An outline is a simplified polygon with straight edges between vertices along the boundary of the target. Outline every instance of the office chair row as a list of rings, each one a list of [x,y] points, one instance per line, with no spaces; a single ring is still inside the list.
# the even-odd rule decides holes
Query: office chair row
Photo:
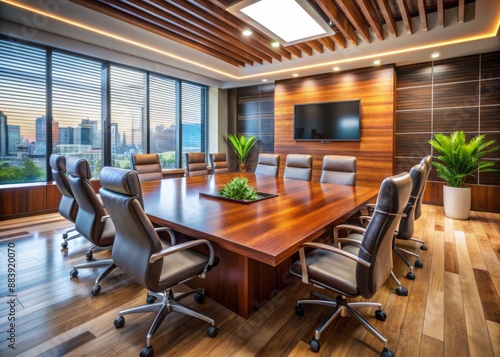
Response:
[[[144,212],[139,175],[136,171],[105,167],[101,172],[101,197],[106,209],[102,205],[89,183],[90,168],[84,159],[68,158],[69,186],[73,192],[82,218],[76,213],[75,229],[89,240],[113,229],[112,261],[106,261],[107,267],[97,280],[92,290],[93,295],[99,294],[98,283],[116,266],[148,290],[147,305],[122,311],[114,322],[116,329],[125,325],[124,314],[155,311],[157,315],[147,335],[146,346],[141,352],[140,356],[152,356],[154,352],[149,340],[170,311],[178,311],[201,319],[209,323],[208,334],[213,338],[217,333],[214,320],[177,304],[186,294],[175,296],[171,289],[174,285],[197,276],[203,277],[216,263],[211,243],[202,239],[176,245],[175,234],[168,228],[155,229]],[[313,242],[304,244],[299,250],[299,260],[291,265],[290,272],[294,275],[300,277],[304,283],[321,287],[340,294],[336,299],[314,293],[318,299],[296,301],[296,314],[305,314],[303,305],[316,304],[331,306],[334,310],[316,330],[310,346],[313,351],[318,351],[320,347],[319,339],[322,332],[335,317],[347,310],[385,345],[381,356],[392,356],[393,352],[387,348],[387,340],[356,312],[352,307],[369,306],[381,307],[380,303],[348,303],[346,297],[362,296],[367,299],[371,298],[392,273],[392,255],[395,239],[400,233],[403,218],[414,217],[405,224],[411,231],[423,190],[416,173],[423,173],[425,179],[429,172],[422,169],[431,162],[429,157],[423,159],[419,168],[416,164],[410,172],[389,177],[382,183],[373,213],[366,226],[358,229],[359,236],[339,237],[338,233],[342,226],[335,229],[334,240],[339,246]],[[65,159],[60,156],[53,156],[50,163],[64,172]],[[207,256],[190,249],[197,245],[206,245],[211,253]],[[198,289],[187,294],[195,294],[195,300],[202,303],[205,291]],[[158,229],[168,231],[170,240],[163,240],[157,233]],[[385,320],[386,314],[380,308],[375,315],[378,320]],[[60,202],[69,207],[68,200],[64,196]],[[77,265],[70,275],[75,276],[74,271],[82,266]],[[156,298],[162,299],[160,303],[154,303]],[[105,213],[109,213],[111,219],[107,218]],[[108,229],[103,228],[108,221]]]
[[[151,357],[154,353],[150,340],[166,316],[172,311],[182,313],[210,323],[207,332],[210,337],[215,337],[218,332],[214,320],[179,303],[178,300],[193,294],[196,302],[203,303],[205,293],[203,289],[196,289],[179,294],[173,292],[172,287],[196,277],[203,278],[217,263],[211,243],[205,240],[196,240],[177,244],[174,232],[167,227],[155,228],[144,213],[141,188],[138,174],[134,171],[106,167],[102,169],[100,177],[101,188],[99,197],[95,192],[90,182],[91,172],[88,161],[71,156],[67,159],[63,156],[52,154],[50,160],[54,179],[63,196],[59,208],[61,215],[75,224],[75,230],[93,244],[86,255],[88,262],[75,265],[69,276],[73,278],[78,277],[78,269],[105,266],[105,270],[100,273],[91,291],[92,295],[97,296],[101,290],[99,283],[116,267],[147,289],[146,305],[121,311],[113,323],[117,329],[125,325],[124,315],[133,313],[152,312],[157,313],[146,337],[146,346],[140,353],[140,357]],[[95,247],[112,247],[112,259],[100,260],[93,260],[92,251]],[[201,245],[208,246],[209,255],[202,254],[192,248]],[[158,234],[159,231],[166,231],[170,239],[165,239]],[[66,232],[62,247],[67,248],[68,240]],[[156,298],[161,302],[155,303]]]

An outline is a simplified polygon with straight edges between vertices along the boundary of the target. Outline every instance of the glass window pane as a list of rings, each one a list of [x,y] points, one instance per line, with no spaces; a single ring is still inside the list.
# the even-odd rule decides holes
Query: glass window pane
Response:
[[[46,89],[46,50],[5,40],[0,40],[0,179],[0,184],[11,183],[33,182],[46,180]]]
[[[185,167],[185,153],[190,152],[205,152],[206,148],[206,133],[205,129],[206,115],[206,97],[207,91],[205,86],[196,85],[192,83],[182,82],[181,85],[181,105],[182,135],[182,157],[183,167]]]
[[[110,75],[111,107],[111,158],[112,166],[129,169],[131,168],[130,158],[133,153],[143,153],[147,152],[146,145],[146,137],[147,131],[145,117],[146,119],[146,72],[134,70],[112,65]]]
[[[98,178],[102,166],[101,137],[101,66],[100,62],[62,53],[54,52],[52,60],[52,77],[53,83],[52,87],[53,103],[53,152],[58,153],[67,157],[74,156],[86,159],[89,163],[92,173],[92,178]]]
[[[177,100],[178,96],[176,90],[178,81],[174,79],[154,75],[150,75],[150,101],[149,105],[150,113],[150,153],[159,153],[162,168],[176,168],[176,122],[178,114],[177,111]]]

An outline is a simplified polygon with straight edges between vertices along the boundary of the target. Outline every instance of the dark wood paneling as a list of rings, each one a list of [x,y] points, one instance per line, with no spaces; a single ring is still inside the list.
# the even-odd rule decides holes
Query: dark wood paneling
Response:
[[[3,186],[0,190],[0,217],[7,218],[7,216],[27,213],[40,211],[41,212],[46,211],[46,185],[35,184],[32,186],[23,185],[19,187],[15,187],[10,185]]]
[[[435,109],[433,113],[433,132],[437,132],[441,133],[457,131],[457,130],[470,131],[477,131],[479,128],[479,107],[467,107],[465,108],[455,108]]]
[[[421,158],[427,155],[431,150],[430,145],[428,142],[430,139],[430,134],[425,133],[423,134],[396,134],[396,156],[413,157],[419,157]],[[419,159],[415,164],[418,163]]]
[[[326,74],[304,78],[287,80],[276,82],[275,91],[275,152],[281,154],[281,175],[283,174],[286,155],[290,153],[304,153],[313,155],[313,180],[319,180],[323,156],[328,154],[347,155],[356,156],[358,161],[358,184],[365,185],[378,186],[385,177],[392,175],[393,167],[394,98],[395,78],[393,66],[385,66],[374,69],[366,69],[351,71],[343,73]],[[294,142],[293,137],[293,112],[294,104],[346,100],[361,99],[362,114],[361,121],[361,140],[357,142],[335,142],[324,144],[317,142]]]
[[[485,80],[481,82],[481,105],[498,105],[500,102],[500,79],[492,79],[490,80]]]
[[[397,133],[429,132],[430,134],[431,130],[431,118],[432,112],[429,108],[429,110],[398,111],[396,113],[396,126]]]
[[[449,108],[479,106],[478,83],[476,80],[475,82],[452,83],[434,86],[433,101],[433,108]]]
[[[397,73],[397,78],[398,88],[412,87],[419,86],[430,86],[432,83],[432,68],[428,66],[428,63],[410,65],[398,68]]]
[[[394,173],[407,172],[409,172],[412,167],[420,162],[421,158],[420,156],[418,156],[413,157],[405,157],[403,158],[399,157],[395,159]]]
[[[58,189],[56,184],[47,184],[46,196],[47,208],[48,209],[58,209],[59,205],[62,195]]]
[[[419,87],[398,89],[396,92],[396,107],[398,111],[401,110],[424,109],[430,109],[432,106],[432,86],[426,86],[424,87]]]
[[[500,51],[488,53],[481,55],[481,78],[484,79],[500,78],[500,60],[499,62],[500,55]]]
[[[481,123],[480,130],[483,131],[499,131],[500,111],[500,106],[497,102],[497,105],[493,106],[480,106],[480,125]]]
[[[479,71],[480,55],[472,55],[474,56],[461,57],[437,61],[433,62],[433,81],[434,85],[438,84],[459,82],[466,81],[477,81],[479,78]]]

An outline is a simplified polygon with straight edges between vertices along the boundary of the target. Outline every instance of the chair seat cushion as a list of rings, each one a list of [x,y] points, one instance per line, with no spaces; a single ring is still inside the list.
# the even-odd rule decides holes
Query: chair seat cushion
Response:
[[[308,268],[309,277],[312,282],[321,282],[321,285],[326,285],[338,292],[351,296],[356,296],[359,294],[356,281],[356,262],[350,259],[334,253],[320,249],[316,249],[306,255],[306,260]],[[291,267],[292,274],[302,277],[300,261],[296,261]]]
[[[183,280],[193,277],[201,273],[204,267],[208,262],[208,257],[194,250],[184,250],[167,256],[163,258],[163,264],[159,284],[162,290],[172,286]],[[164,245],[162,241],[163,248],[167,248],[168,246]]]

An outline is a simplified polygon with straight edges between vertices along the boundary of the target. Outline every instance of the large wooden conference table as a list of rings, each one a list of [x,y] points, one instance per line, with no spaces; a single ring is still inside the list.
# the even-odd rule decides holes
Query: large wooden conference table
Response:
[[[355,187],[257,175],[245,172],[167,179],[142,183],[145,212],[153,223],[172,228],[180,239],[207,239],[213,244],[216,254],[220,259],[219,265],[207,274],[206,279],[191,280],[188,285],[205,288],[207,295],[233,311],[246,318],[272,298],[274,294],[293,280],[287,271],[295,254],[302,243],[315,240],[343,221],[378,193],[377,188],[360,186]],[[278,196],[246,204],[204,196],[199,193],[214,193],[234,177],[245,177],[259,192],[277,194]]]

